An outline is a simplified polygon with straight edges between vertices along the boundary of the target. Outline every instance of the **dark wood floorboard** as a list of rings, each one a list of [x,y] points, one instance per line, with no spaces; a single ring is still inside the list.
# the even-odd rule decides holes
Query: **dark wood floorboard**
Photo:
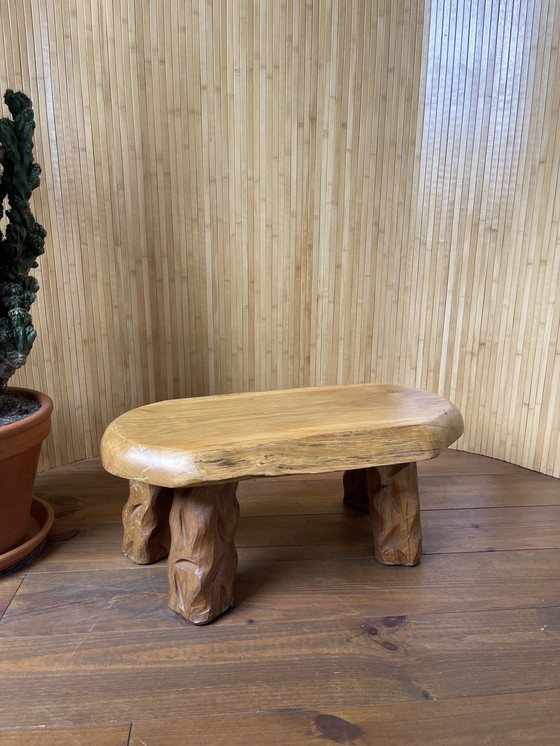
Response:
[[[236,581],[236,606],[212,625],[211,629],[245,625],[250,618],[255,625],[281,620],[291,623],[337,618],[343,612],[359,616],[422,613],[454,613],[473,610],[496,610],[559,605],[560,550],[454,554],[426,556],[415,568],[384,567],[368,558],[357,559],[286,562],[241,561]],[[175,628],[179,623],[196,638],[198,631],[167,608],[167,570],[164,562],[134,570],[119,570],[36,573],[27,576],[0,625],[0,644],[16,637],[31,637],[39,634],[63,634]]]
[[[111,726],[71,727],[30,729],[26,728],[14,730],[0,730],[0,745],[5,746],[129,746],[131,731],[129,723]],[[173,744],[175,740],[161,740],[159,733],[157,736],[151,735],[147,736],[152,743]],[[141,744],[142,740],[136,740],[137,746]],[[162,739],[167,739],[169,735],[165,734]],[[183,741],[186,745],[189,741]]]
[[[340,474],[247,481],[240,485],[241,518],[237,538],[240,560],[234,610],[207,627],[194,627],[168,609],[166,561],[139,568],[122,557],[120,513],[127,496],[127,483],[103,473],[98,460],[83,461],[39,476],[36,493],[52,503],[57,517],[44,554],[17,573],[0,578],[0,744],[129,744],[153,746],[172,744],[423,744],[560,744],[560,481],[484,457],[452,451],[419,466],[425,554],[417,568],[384,568],[372,558],[369,519],[342,506]]]
[[[10,604],[23,579],[21,575],[17,576],[6,576],[0,577],[0,620]]]
[[[0,718],[0,727],[51,725],[101,724],[110,712],[113,722],[183,716],[247,713],[288,708],[322,709],[453,698],[560,689],[560,607],[534,609],[381,617],[357,615],[295,623],[275,622],[202,628],[195,634],[181,625],[164,629],[74,634],[14,638],[1,646],[0,676],[3,687],[9,687],[13,701],[9,712]]]
[[[473,698],[467,698],[334,709],[328,711],[300,710],[252,715],[182,719],[171,721],[140,722],[133,725],[131,746],[166,743],[182,746],[211,743],[215,746],[227,746],[232,743],[246,743],[273,746],[277,744],[303,745],[332,743],[377,744],[385,746],[448,746],[495,745],[508,746],[532,744],[536,746],[554,745],[558,743],[554,733],[560,733],[559,692],[551,691]]]

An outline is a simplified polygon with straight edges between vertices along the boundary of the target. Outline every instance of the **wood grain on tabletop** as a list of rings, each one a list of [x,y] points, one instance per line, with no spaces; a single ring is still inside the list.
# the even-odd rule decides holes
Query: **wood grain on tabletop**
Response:
[[[119,476],[169,487],[185,486],[206,481],[243,478],[256,475],[272,476],[293,473],[312,473],[416,461],[435,457],[463,433],[462,415],[449,401],[428,392],[380,384],[356,384],[347,386],[320,387],[193,398],[160,402],[135,409],[117,418],[106,430],[101,445],[102,460],[106,469]]]

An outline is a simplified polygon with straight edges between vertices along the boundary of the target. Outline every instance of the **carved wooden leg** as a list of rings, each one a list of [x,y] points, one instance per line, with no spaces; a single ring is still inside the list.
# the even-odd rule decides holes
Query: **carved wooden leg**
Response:
[[[368,469],[368,482],[376,559],[385,565],[414,565],[419,562],[422,551],[422,544],[416,462]]]
[[[239,505],[235,495],[237,487],[236,483],[231,483],[175,489],[173,505],[170,516],[171,536],[171,547],[168,562],[169,584],[170,588],[169,607],[195,624],[205,624],[224,612],[233,605],[233,584],[237,566],[237,554],[234,542],[234,535],[239,513]]]
[[[344,472],[343,476],[344,502],[347,506],[361,513],[370,514],[370,501],[368,491],[368,468],[362,468]]]
[[[136,564],[148,564],[156,561],[168,555],[170,543],[169,514],[173,497],[173,490],[131,480],[128,500],[123,509],[122,517],[124,529],[123,553]]]

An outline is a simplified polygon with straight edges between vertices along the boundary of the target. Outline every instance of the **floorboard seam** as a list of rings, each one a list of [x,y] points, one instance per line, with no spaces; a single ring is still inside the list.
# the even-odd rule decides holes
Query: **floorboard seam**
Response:
[[[0,615],[0,623],[1,621],[13,602],[16,595],[20,589],[24,580],[26,576],[27,575],[23,575],[17,587],[11,597],[3,612]]]

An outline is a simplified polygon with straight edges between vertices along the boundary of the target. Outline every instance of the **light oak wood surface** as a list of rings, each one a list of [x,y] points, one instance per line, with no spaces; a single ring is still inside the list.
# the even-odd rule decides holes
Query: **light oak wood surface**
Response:
[[[129,498],[123,510],[124,537],[123,553],[136,563],[153,563],[169,553],[169,607],[195,624],[206,624],[233,606],[233,585],[238,562],[234,539],[239,507],[235,496],[239,479],[290,474],[308,474],[345,469],[345,501],[351,506],[357,491],[360,505],[369,501],[373,528],[373,542],[376,558],[385,565],[416,565],[422,553],[422,542],[416,461],[435,457],[463,433],[462,415],[450,402],[427,392],[386,385],[364,384],[349,386],[322,387],[166,401],[134,410],[118,418],[107,428],[101,444],[102,460],[109,472],[130,479]],[[358,468],[359,482],[351,474]],[[352,500],[347,492],[350,481]]]
[[[173,400],[148,405],[122,415],[107,428],[101,443],[103,465],[109,472],[125,478],[167,487],[179,487],[212,481],[241,479],[250,477],[322,472],[419,461],[435,457],[457,439],[463,431],[462,416],[453,404],[428,392],[381,384],[359,384],[346,386],[321,387]]]

